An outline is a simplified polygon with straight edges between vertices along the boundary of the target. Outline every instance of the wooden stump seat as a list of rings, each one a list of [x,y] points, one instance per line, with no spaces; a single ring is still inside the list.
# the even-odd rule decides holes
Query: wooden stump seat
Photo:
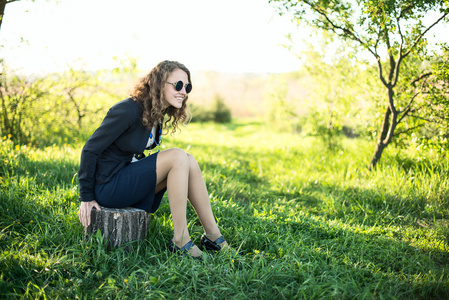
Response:
[[[98,229],[103,234],[104,242],[108,248],[115,248],[137,241],[145,239],[147,236],[151,214],[143,210],[130,207],[120,209],[101,207],[101,212],[93,208],[91,214],[91,223],[86,230],[86,235],[88,236],[96,234]]]

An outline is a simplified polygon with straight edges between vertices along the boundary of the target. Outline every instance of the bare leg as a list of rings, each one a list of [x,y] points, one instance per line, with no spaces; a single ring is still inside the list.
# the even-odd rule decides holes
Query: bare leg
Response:
[[[221,234],[216,222],[213,214],[207,189],[199,166],[194,157],[190,154],[186,154],[189,162],[188,185],[187,195],[190,202],[194,208],[197,215],[205,231],[207,236],[210,240],[214,241],[221,236]],[[159,156],[158,159],[158,184],[156,187],[156,192],[158,192],[167,186],[169,190],[168,180],[159,181],[159,173],[164,170],[159,170]],[[159,155],[168,151],[167,150],[160,153]],[[176,188],[180,188],[179,184]],[[169,198],[170,200],[170,193]]]
[[[195,210],[208,238],[214,241],[221,236],[221,234],[216,222],[213,214],[207,189],[199,166],[197,162],[193,156],[187,153],[189,160],[189,170],[188,193],[188,198]]]
[[[187,195],[189,176],[189,160],[186,153],[180,149],[169,149],[158,154],[157,164],[156,168],[157,168],[156,192],[161,189],[161,185],[166,184],[173,224],[174,231],[173,242],[180,248],[190,241],[190,237],[187,225],[186,215]],[[201,255],[201,251],[196,247],[191,252],[192,257]]]

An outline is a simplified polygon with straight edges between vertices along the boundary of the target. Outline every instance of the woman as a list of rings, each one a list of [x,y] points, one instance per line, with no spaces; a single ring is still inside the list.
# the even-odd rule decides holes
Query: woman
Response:
[[[193,206],[205,231],[201,241],[206,249],[218,251],[227,246],[227,242],[223,238],[217,225],[211,207],[206,186],[199,167],[194,157],[180,149],[173,148],[144,157],[143,151],[160,145],[162,127],[168,128],[170,121],[175,132],[179,123],[187,121],[186,105],[188,94],[192,88],[190,72],[184,65],[174,61],[163,61],[150,71],[148,75],[141,79],[132,92],[130,98],[120,101],[111,108],[102,123],[88,140],[82,150],[79,173],[81,205],[79,211],[80,222],[86,227],[90,224],[91,209],[94,207],[100,211],[100,206],[120,208],[125,207],[136,207],[152,213],[156,211],[165,192],[167,192],[173,222],[174,234],[169,246],[171,252],[188,253],[194,257],[201,257],[202,251],[191,241],[187,225],[186,214],[187,198]],[[161,124],[167,114],[167,120]]]

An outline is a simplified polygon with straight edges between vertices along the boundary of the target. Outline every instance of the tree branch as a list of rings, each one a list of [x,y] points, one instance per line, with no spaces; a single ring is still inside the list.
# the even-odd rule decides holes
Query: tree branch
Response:
[[[403,47],[402,42],[399,48],[399,56],[398,61],[395,68],[395,78],[393,83],[392,86],[395,87],[398,81],[399,71],[400,66],[404,57],[402,54]]]
[[[420,91],[416,93],[415,93],[410,100],[403,110],[399,112],[403,114],[399,120],[398,123],[400,123],[407,115],[407,114],[411,112],[411,106],[415,99],[420,93],[421,95],[421,91]],[[431,75],[433,73],[429,72],[427,73],[421,74],[421,75],[413,80],[410,85],[414,85],[415,83],[420,81],[425,78]],[[423,84],[424,86],[424,81]]]
[[[381,62],[381,60],[380,56],[377,55],[377,48],[376,50],[376,60],[378,67],[379,73],[379,77],[382,83],[387,87],[389,86],[384,77],[383,76],[383,70]]]
[[[410,131],[412,131],[421,127],[426,123],[423,123],[416,126],[412,127],[411,127],[407,129],[400,131],[396,131],[394,134],[394,136],[398,136],[398,135],[406,133]]]
[[[391,51],[391,47],[390,38],[387,30],[385,33],[385,38],[387,46],[388,56],[389,56],[390,70],[388,79],[389,81],[388,83],[393,87],[396,85],[398,76],[399,69],[399,65],[401,60],[401,54],[402,46],[399,50],[399,56],[398,63],[396,63],[396,62],[393,55]],[[393,83],[392,84],[393,77],[395,74],[395,79]]]
[[[399,17],[397,18],[396,19],[396,20],[398,28],[398,32],[400,36],[401,40],[401,47],[404,43],[404,38],[401,27],[400,22],[400,17]]]
[[[420,93],[418,92],[411,98],[409,102],[403,110],[398,113],[401,114],[402,112],[402,115],[398,121],[398,124],[406,117],[411,110],[411,106],[414,100]]]
[[[413,4],[409,4],[409,5],[405,7],[405,8],[401,10],[401,12],[399,16],[399,18],[403,18],[407,12],[408,13],[413,7]]]
[[[433,74],[432,72],[429,72],[422,74],[418,77],[413,80],[410,84],[410,85],[414,85],[417,82]]]
[[[431,120],[429,119],[427,119],[423,117],[415,115],[411,115],[411,113],[409,116],[414,118],[422,120],[427,122],[431,122]]]
[[[400,66],[404,57],[402,52],[403,50],[404,43],[404,39],[401,28],[399,18],[397,18],[397,22],[398,30],[401,40],[398,53],[398,59],[397,63],[395,67],[395,78],[393,83],[392,86],[395,87],[398,81],[399,72]]]
[[[449,14],[449,12],[446,12],[436,21],[425,30],[417,37],[415,41],[409,49],[404,53],[403,58],[404,58],[409,55],[412,49],[414,49],[420,40],[429,30],[443,19]]]
[[[312,4],[308,1],[304,1],[312,10],[316,12],[320,15],[325,18],[325,20],[332,26],[329,29],[339,36],[346,37],[358,42],[360,45],[364,46],[367,44],[361,40],[355,33],[353,30],[346,28],[336,24],[329,18],[327,13],[325,11],[318,8]],[[373,52],[371,48],[367,47],[368,50],[375,56],[376,56],[374,52]],[[335,30],[337,29],[343,31],[344,34],[339,33]]]

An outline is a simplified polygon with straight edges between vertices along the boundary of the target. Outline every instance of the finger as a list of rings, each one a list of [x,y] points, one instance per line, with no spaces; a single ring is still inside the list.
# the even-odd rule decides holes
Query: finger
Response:
[[[85,219],[84,214],[81,218],[81,220],[80,220],[84,227],[85,225]]]
[[[83,207],[80,207],[78,214],[79,220],[84,226],[84,214]]]
[[[84,210],[83,215],[83,222],[82,222],[84,227],[87,227],[89,225],[88,222],[88,221],[90,217],[88,211]]]
[[[87,223],[86,227],[90,225],[91,223],[91,216],[92,208],[96,206],[96,202],[93,201],[92,205],[90,205],[86,212],[86,225]]]

